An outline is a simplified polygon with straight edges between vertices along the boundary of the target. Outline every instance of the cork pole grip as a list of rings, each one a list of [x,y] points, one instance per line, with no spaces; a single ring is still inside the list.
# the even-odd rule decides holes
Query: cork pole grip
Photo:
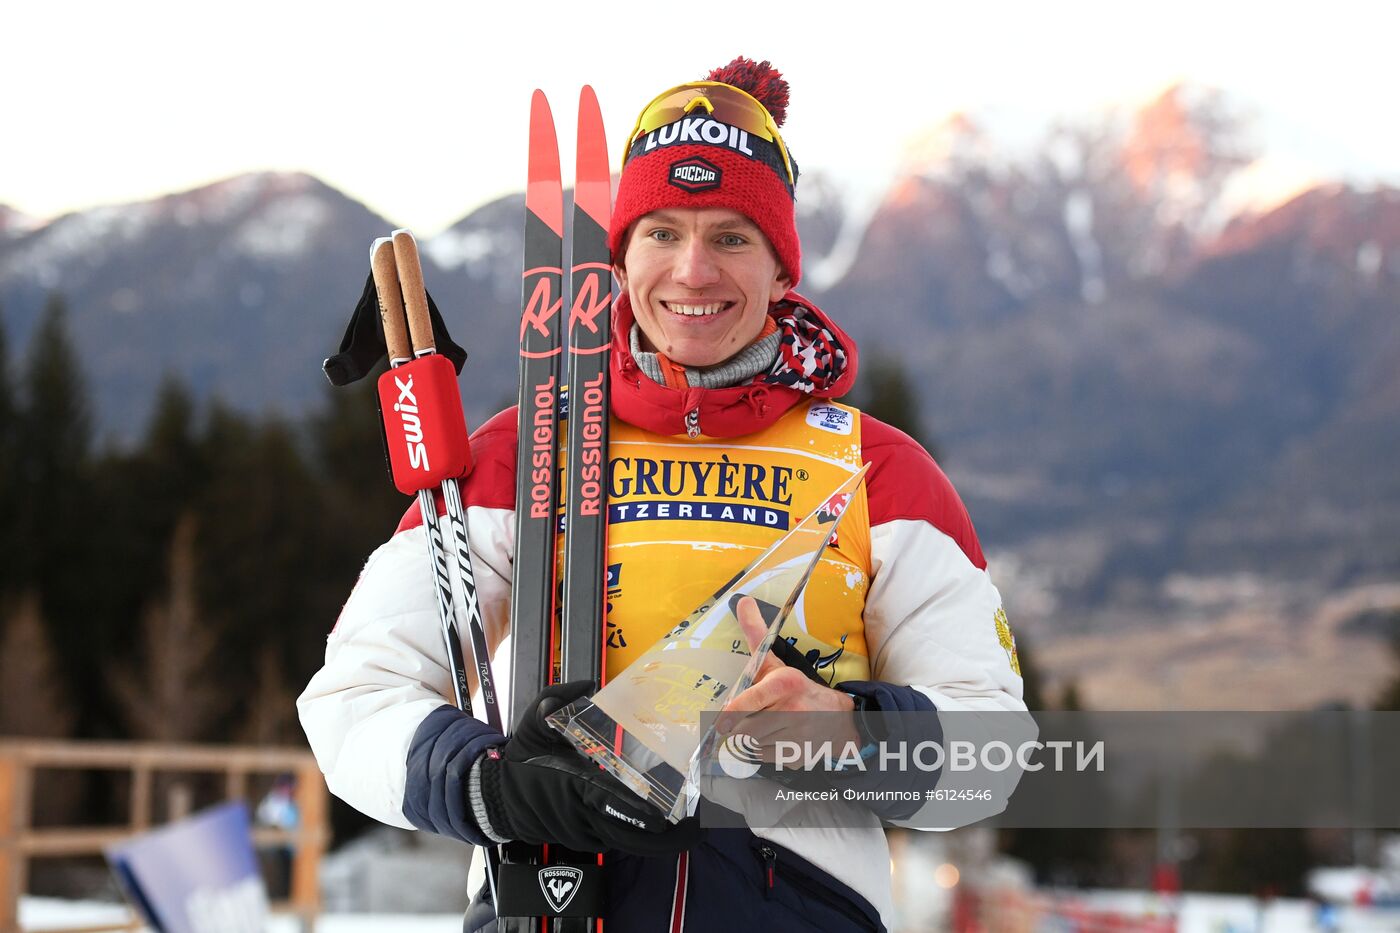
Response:
[[[401,284],[410,335],[415,355],[434,352],[435,346],[418,248],[411,232],[405,229],[393,231],[392,239],[399,280]]]
[[[387,236],[374,240],[371,251],[371,269],[378,299],[378,306],[391,366],[409,360],[412,356],[392,241]]]

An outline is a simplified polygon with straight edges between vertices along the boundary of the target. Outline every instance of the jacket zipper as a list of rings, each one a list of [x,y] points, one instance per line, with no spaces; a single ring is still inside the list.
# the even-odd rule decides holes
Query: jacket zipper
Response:
[[[827,890],[797,869],[788,869],[778,864],[777,853],[772,846],[764,844],[757,847],[764,865],[765,899],[769,898],[775,888],[777,878],[781,877],[805,895],[830,907],[863,929],[877,929],[861,911],[845,899]]]

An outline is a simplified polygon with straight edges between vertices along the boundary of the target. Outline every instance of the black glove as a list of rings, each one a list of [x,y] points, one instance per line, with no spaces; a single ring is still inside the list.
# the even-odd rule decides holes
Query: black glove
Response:
[[[622,783],[577,752],[565,738],[546,724],[545,717],[556,710],[589,694],[595,685],[587,680],[548,687],[537,696],[530,712],[502,748],[489,750],[474,762],[468,786],[473,812],[484,834],[501,841],[518,841],[535,844],[554,843],[582,852],[620,851],[645,856],[673,854],[690,848],[699,842],[698,821],[693,818],[671,825],[659,810],[627,789]]]

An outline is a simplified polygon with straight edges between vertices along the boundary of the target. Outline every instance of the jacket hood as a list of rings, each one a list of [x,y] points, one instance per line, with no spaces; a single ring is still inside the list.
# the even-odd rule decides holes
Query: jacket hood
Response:
[[[857,351],[854,341],[811,302],[791,290],[769,310],[783,335],[780,353],[774,367],[742,385],[718,389],[697,388],[673,389],[655,382],[641,371],[630,351],[629,336],[635,319],[625,291],[614,304],[611,355],[611,410],[621,420],[656,434],[720,437],[740,437],[769,427],[797,403],[809,398],[839,399],[852,388],[857,373]]]

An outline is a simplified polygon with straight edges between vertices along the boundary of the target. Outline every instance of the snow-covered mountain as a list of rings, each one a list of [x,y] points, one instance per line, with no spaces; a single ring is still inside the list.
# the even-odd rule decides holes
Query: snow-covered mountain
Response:
[[[0,204],[0,243],[17,238],[37,226],[40,222],[4,204]]]
[[[1008,147],[974,114],[947,119],[912,144],[904,169],[882,195],[867,204],[814,171],[803,178],[798,201],[806,274],[802,289],[848,327],[866,352],[902,360],[922,394],[924,428],[948,454],[946,463],[989,539],[1021,548],[1027,559],[1063,565],[1065,585],[1085,592],[1173,567],[1217,568],[1267,552],[1280,572],[1357,576],[1400,565],[1400,376],[1400,192],[1381,186],[1318,185],[1279,205],[1244,194],[1260,164],[1246,124],[1217,93],[1177,86],[1137,110],[1051,127],[1034,143]],[[22,348],[50,290],[63,292],[104,430],[125,438],[139,431],[163,371],[175,370],[196,388],[246,408],[303,412],[324,397],[320,360],[334,350],[364,282],[368,244],[395,224],[306,175],[258,174],[151,201],[79,212],[39,225],[0,208],[0,306],[12,353]],[[513,400],[523,197],[516,194],[483,206],[424,244],[425,277],[456,339],[472,353],[461,382],[471,424]],[[1315,506],[1305,514],[1288,510],[1303,495]]]
[[[312,177],[298,174],[253,174],[145,202],[111,206],[65,215],[0,244],[0,303],[12,347],[22,347],[50,293],[60,293],[69,305],[69,326],[85,367],[103,430],[127,438],[142,424],[155,388],[165,372],[178,373],[201,394],[217,393],[236,406],[299,413],[318,391],[317,361],[331,350],[358,292],[370,239],[388,229],[388,222]]]
[[[882,350],[909,363],[925,400],[924,425],[950,452],[949,466],[983,527],[996,539],[1029,541],[1044,532],[1048,559],[1069,555],[1072,528],[1093,545],[1076,572],[1086,590],[1192,560],[1200,571],[1232,562],[1242,541],[1279,533],[1284,491],[1309,476],[1316,516],[1294,516],[1289,572],[1315,572],[1308,559],[1329,553],[1333,578],[1400,564],[1400,484],[1382,479],[1372,466],[1400,453],[1400,410],[1391,375],[1400,356],[1400,242],[1395,189],[1319,185],[1280,205],[1231,216],[1242,179],[1255,164],[1246,128],[1219,95],[1178,86],[1133,113],[1049,129],[1038,146],[1007,155],[972,116],[958,115],[924,136],[876,211],[848,273],[818,297],[850,326],[866,351]],[[1364,524],[1338,519],[1365,511]]]

